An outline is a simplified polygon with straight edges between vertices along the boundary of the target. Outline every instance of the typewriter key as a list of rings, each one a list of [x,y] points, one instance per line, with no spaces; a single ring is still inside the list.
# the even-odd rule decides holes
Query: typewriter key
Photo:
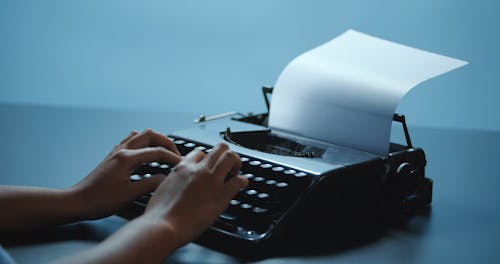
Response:
[[[251,161],[249,163],[250,165],[257,166],[261,164],[261,162],[256,160]]]
[[[261,199],[265,199],[269,198],[269,194],[265,193],[260,193],[256,196]]]
[[[284,173],[288,175],[291,175],[296,173],[296,171],[292,169],[288,169],[290,170],[285,170]]]
[[[272,170],[278,172],[285,170],[283,169],[285,168],[281,167],[277,166],[279,167],[273,167]]]
[[[240,204],[242,203],[238,200],[234,199],[233,198],[230,202],[230,205],[235,206],[239,205]]]
[[[191,148],[192,148],[196,146],[196,144],[190,142],[183,145],[186,147]]]
[[[195,150],[199,151],[203,151],[207,148],[203,146],[196,146],[198,147],[194,148]]]
[[[288,184],[284,182],[280,182],[275,185],[275,186],[281,189],[284,188],[288,187]]]
[[[261,182],[265,181],[265,178],[261,177],[255,177],[254,176],[253,181],[257,182]]]
[[[258,207],[254,207],[253,209],[252,207],[252,212],[259,214],[261,214],[267,212],[268,210],[264,208]]]
[[[267,169],[272,167],[272,165],[267,163],[260,165],[261,168]]]
[[[248,179],[250,179],[254,177],[254,174],[248,173],[246,174],[245,174],[242,176]]]
[[[295,174],[295,177],[298,178],[302,178],[306,176],[307,176],[307,174],[303,172],[299,172]]]
[[[246,194],[252,196],[258,193],[256,190],[250,189],[252,190],[248,190],[247,189]]]
[[[219,218],[228,222],[234,222],[237,218],[237,217],[229,213],[225,212],[221,214],[220,213]]]
[[[178,139],[180,140],[175,140],[174,143],[178,145],[184,144],[185,142],[186,141],[182,140]]]
[[[159,167],[162,169],[167,170],[165,169],[169,169],[170,166],[167,164],[161,164]]]
[[[142,180],[142,177],[139,175],[135,174],[130,176],[130,180],[133,182],[137,181]]]
[[[153,168],[155,168],[159,166],[160,164],[157,162],[153,162],[149,163],[149,166]]]
[[[143,169],[143,175],[144,173],[155,174],[162,173],[162,169],[160,167],[161,164],[158,162],[152,162],[150,163],[145,165]]]
[[[240,161],[243,162],[248,162],[249,160],[249,158],[245,157],[241,157]]]
[[[241,204],[241,208],[244,209],[248,209],[252,208],[252,205],[251,205],[247,203],[243,203],[245,204]]]
[[[274,180],[268,180],[264,183],[267,185],[271,186],[276,184],[278,182]]]

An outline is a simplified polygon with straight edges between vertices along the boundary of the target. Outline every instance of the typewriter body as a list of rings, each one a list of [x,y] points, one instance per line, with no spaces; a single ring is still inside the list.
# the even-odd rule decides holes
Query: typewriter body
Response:
[[[212,118],[201,117],[192,128],[175,132],[169,135],[183,156],[193,150],[209,152],[211,147],[221,142],[227,143],[233,151],[239,154],[242,162],[241,174],[249,180],[249,186],[238,194],[219,217],[196,242],[213,249],[241,257],[257,254],[263,255],[291,244],[304,243],[311,239],[335,238],[336,234],[348,232],[374,223],[395,214],[414,211],[430,204],[432,197],[432,180],[425,177],[426,158],[423,149],[412,147],[403,115],[395,115],[394,120],[402,123],[407,141],[405,145],[391,143],[389,155],[382,156],[270,130],[267,126],[268,114],[228,116],[223,115]],[[136,181],[151,174],[160,173],[169,174],[170,165],[154,162],[144,165],[132,173],[131,180]],[[138,198],[121,212],[121,216],[132,218],[142,213],[151,194]],[[264,96],[268,105],[266,93],[272,92],[271,88],[263,88]]]

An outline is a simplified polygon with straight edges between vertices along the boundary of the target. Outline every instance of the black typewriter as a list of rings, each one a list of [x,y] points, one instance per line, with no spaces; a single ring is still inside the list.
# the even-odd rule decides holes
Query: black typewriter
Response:
[[[234,113],[208,118],[200,117],[193,128],[168,134],[183,156],[193,150],[209,152],[214,145],[220,142],[226,142],[232,150],[239,154],[242,162],[241,175],[249,179],[249,186],[237,194],[222,214],[196,242],[211,248],[236,256],[243,257],[255,254],[264,254],[291,244],[304,243],[310,239],[316,239],[327,236],[332,238],[341,231],[358,228],[393,214],[415,211],[432,203],[432,180],[425,177],[426,158],[423,150],[412,146],[403,115],[394,115],[394,121],[402,123],[407,145],[391,143],[389,156],[383,156],[273,131],[267,127],[267,113],[234,117]],[[158,173],[169,174],[171,167],[168,163],[151,162],[135,170],[130,177],[131,181],[137,181]],[[130,219],[142,213],[152,193],[138,198],[119,214]],[[269,109],[267,95],[273,88],[263,88],[264,96]]]

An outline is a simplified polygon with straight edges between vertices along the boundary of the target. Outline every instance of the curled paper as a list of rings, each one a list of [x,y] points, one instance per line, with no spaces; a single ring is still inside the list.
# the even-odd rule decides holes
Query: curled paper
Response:
[[[352,30],[349,30],[336,38],[299,56],[289,63],[282,72],[274,88],[269,118],[269,125],[272,129],[326,142],[357,149],[384,156],[388,154],[392,118],[398,103],[409,90],[424,81],[465,65],[467,62],[402,45]]]

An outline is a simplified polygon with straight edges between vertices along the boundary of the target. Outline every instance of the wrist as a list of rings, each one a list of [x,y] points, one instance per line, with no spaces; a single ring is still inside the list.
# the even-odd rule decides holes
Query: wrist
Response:
[[[79,193],[77,189],[73,187],[65,189],[59,191],[59,195],[62,199],[63,209],[67,215],[72,217],[71,218],[75,221],[90,220],[91,218],[89,215],[88,205]]]
[[[189,242],[182,239],[176,228],[170,223],[161,218],[155,218],[148,215],[144,214],[132,221],[133,225],[137,225],[142,231],[141,233],[145,234],[148,239],[152,240],[152,242],[162,248],[157,249],[162,252],[172,252],[178,248]]]
[[[178,235],[176,227],[169,222],[162,218],[158,217],[153,217],[146,213],[133,220],[139,222],[150,230],[158,233],[161,234],[166,237],[169,237],[169,240],[177,242],[178,241],[180,241],[180,236]]]
[[[97,246],[90,250],[83,253],[76,258],[82,263],[163,263],[166,257],[183,244],[175,243],[176,239],[172,228],[165,222],[157,219],[141,216],[129,222]]]

